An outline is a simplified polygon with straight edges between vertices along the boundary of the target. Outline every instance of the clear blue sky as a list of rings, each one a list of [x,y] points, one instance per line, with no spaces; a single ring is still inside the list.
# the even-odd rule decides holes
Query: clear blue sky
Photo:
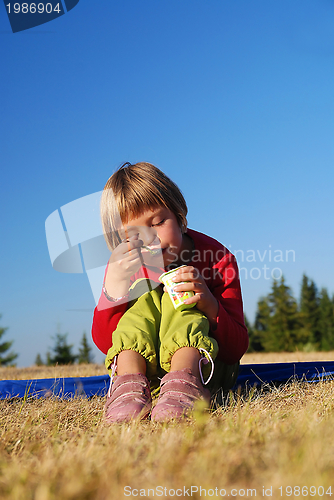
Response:
[[[0,325],[10,327],[5,338],[14,341],[13,349],[19,353],[18,366],[33,364],[37,352],[45,355],[59,324],[60,329],[77,348],[84,329],[89,336],[94,302],[86,274],[60,274],[52,269],[45,238],[45,220],[55,210],[76,199],[101,190],[110,174],[123,162],[149,161],[160,167],[179,185],[188,202],[190,227],[211,235],[237,253],[241,274],[245,313],[253,321],[258,298],[270,291],[271,281],[264,277],[263,265],[267,265],[267,276],[278,266],[297,297],[304,272],[320,286],[334,292],[333,248],[334,114],[334,3],[329,0],[279,0],[124,0],[120,2],[81,0],[73,10],[50,23],[16,34],[11,33],[4,5],[0,4],[1,126],[0,134],[1,198]],[[278,250],[283,253],[283,262],[273,262]],[[95,361],[103,358],[94,346]],[[255,262],[246,261],[254,252]]]

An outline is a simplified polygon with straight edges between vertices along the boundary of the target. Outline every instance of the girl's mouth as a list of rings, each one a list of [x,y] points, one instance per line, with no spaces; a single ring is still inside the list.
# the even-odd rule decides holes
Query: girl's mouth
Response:
[[[153,256],[157,255],[161,253],[163,253],[163,249],[160,248],[162,247],[151,247],[147,246],[143,245],[145,246],[140,247],[146,250]]]

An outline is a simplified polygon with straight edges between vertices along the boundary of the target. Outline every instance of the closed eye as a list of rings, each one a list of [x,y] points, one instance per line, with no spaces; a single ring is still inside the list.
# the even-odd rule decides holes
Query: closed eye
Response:
[[[159,226],[160,226],[167,220],[165,219],[164,219],[159,222],[155,224],[152,224],[152,227]]]

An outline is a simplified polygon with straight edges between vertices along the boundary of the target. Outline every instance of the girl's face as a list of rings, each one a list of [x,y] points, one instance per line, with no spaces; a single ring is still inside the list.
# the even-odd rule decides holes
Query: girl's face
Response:
[[[146,211],[136,218],[131,219],[123,224],[123,228],[120,232],[122,238],[135,238],[143,240],[143,245],[148,247],[153,250],[161,248],[161,253],[163,258],[164,266],[166,267],[173,262],[177,261],[183,249],[188,251],[189,242],[182,233],[174,213],[165,207],[158,207],[154,209]],[[151,260],[153,265],[154,256],[150,259],[150,251],[144,248],[142,252],[145,256],[145,260]]]

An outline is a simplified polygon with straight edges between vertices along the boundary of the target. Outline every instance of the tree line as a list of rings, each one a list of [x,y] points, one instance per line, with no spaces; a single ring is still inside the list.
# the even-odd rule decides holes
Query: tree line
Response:
[[[68,334],[57,333],[54,338],[54,345],[50,351],[47,351],[45,360],[43,360],[39,352],[37,355],[35,361],[35,365],[40,366],[44,365],[48,366],[73,364],[77,362],[80,364],[83,363],[92,363],[93,358],[91,353],[92,349],[87,340],[86,334],[84,331],[80,344],[78,354],[73,354],[73,344],[68,344],[67,339]]]
[[[299,301],[293,296],[291,288],[287,286],[283,275],[279,281],[273,280],[271,292],[267,296],[259,298],[254,324],[252,324],[245,318],[249,333],[250,344],[248,352],[273,352],[302,350],[303,351],[325,351],[334,350],[334,294],[331,298],[327,289],[323,288],[319,291],[314,281],[310,279],[304,274],[302,280]]]
[[[13,365],[15,360],[18,356],[18,354],[13,352],[14,351],[7,352],[11,349],[13,342],[14,341],[7,341],[3,342],[0,342],[0,366],[4,366]],[[4,327],[0,327],[0,338],[1,340],[3,336],[8,328]],[[0,320],[2,316],[0,314]]]
[[[46,354],[44,361],[39,353],[38,353],[35,360],[35,364],[39,366],[42,365],[52,366],[57,364],[60,365],[78,363],[93,363],[92,349],[87,340],[86,334],[84,331],[80,344],[78,354],[73,353],[73,344],[68,344],[67,339],[68,334],[57,333],[55,337],[53,337],[54,345]],[[4,342],[0,342],[0,366],[15,366],[15,361],[18,356],[18,354],[12,351],[8,352],[12,348],[13,341],[6,341]],[[8,328],[4,327],[0,327],[0,341]]]

